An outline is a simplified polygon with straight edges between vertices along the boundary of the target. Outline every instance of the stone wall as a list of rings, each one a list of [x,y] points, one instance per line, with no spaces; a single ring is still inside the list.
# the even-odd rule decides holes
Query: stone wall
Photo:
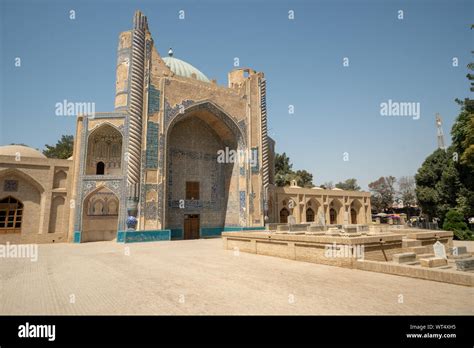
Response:
[[[20,201],[24,206],[20,233],[0,234],[0,243],[35,243],[64,242],[68,240],[69,224],[69,218],[73,211],[70,202],[70,190],[72,182],[72,176],[71,169],[74,161],[69,160],[22,157],[20,161],[16,161],[14,156],[0,155],[0,199],[10,196]],[[17,190],[5,190],[5,180],[12,180],[17,182]]]

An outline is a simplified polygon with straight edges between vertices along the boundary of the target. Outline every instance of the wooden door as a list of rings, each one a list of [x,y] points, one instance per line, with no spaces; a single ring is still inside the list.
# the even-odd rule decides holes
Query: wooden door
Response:
[[[192,215],[185,215],[184,222],[184,239],[199,239],[200,237],[200,232],[199,234],[200,226],[199,216],[198,214],[194,214]]]

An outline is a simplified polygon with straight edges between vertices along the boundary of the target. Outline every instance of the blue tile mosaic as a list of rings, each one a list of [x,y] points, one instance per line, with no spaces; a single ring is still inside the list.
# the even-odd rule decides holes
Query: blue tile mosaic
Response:
[[[151,115],[160,111],[160,91],[150,84],[148,91],[148,115]]]
[[[117,242],[125,243],[148,242],[168,240],[171,240],[171,232],[168,228],[167,230],[155,230],[133,231],[118,231],[117,238]],[[120,240],[119,238],[120,235]]]
[[[158,123],[152,122],[147,122],[147,130],[146,141],[147,145],[146,152],[146,169],[158,169],[158,157],[159,127]]]

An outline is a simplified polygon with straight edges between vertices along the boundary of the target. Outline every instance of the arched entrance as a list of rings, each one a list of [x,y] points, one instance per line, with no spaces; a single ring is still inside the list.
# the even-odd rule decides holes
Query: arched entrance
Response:
[[[363,220],[361,212],[362,212],[362,205],[358,199],[354,199],[351,204],[350,212],[351,216],[351,223],[354,224],[358,224],[363,223]]]
[[[340,224],[344,223],[342,221],[344,214],[343,204],[341,202],[338,198],[333,198],[329,205],[330,209],[329,212],[329,216],[330,224]]]
[[[87,150],[86,171],[86,175],[117,175],[121,174],[122,142],[122,134],[116,128],[109,124],[106,123],[99,126],[90,133],[88,140]]]
[[[329,212],[330,218],[330,224],[337,224],[337,213],[335,209],[333,208],[331,208]]]
[[[288,223],[288,217],[290,214],[290,212],[285,208],[284,208],[280,210],[280,223]]]
[[[359,223],[357,221],[357,213],[354,208],[351,208],[351,224],[355,224]]]
[[[103,186],[89,194],[85,199],[83,203],[82,229],[81,238],[82,242],[104,241],[116,239],[118,227],[118,213],[119,201],[117,197],[113,192]]]
[[[178,231],[181,238],[187,239],[219,235],[225,226],[238,226],[242,224],[241,200],[245,197],[245,188],[239,187],[240,162],[237,154],[239,149],[243,149],[243,138],[238,127],[230,117],[216,107],[209,103],[204,103],[188,108],[184,113],[176,115],[168,128],[166,142],[166,171],[167,175],[166,196],[166,228]]]
[[[11,196],[9,196],[0,200],[0,234],[13,233],[21,233],[21,229],[23,214],[23,203]]]
[[[322,223],[322,222],[319,215],[321,210],[321,206],[317,199],[315,198],[310,198],[307,200],[306,207],[307,205],[307,210],[302,212],[305,214],[306,222],[315,222],[319,224]],[[303,221],[303,219],[300,220]]]
[[[315,216],[314,212],[312,208],[308,208],[306,211],[306,222],[314,222]]]

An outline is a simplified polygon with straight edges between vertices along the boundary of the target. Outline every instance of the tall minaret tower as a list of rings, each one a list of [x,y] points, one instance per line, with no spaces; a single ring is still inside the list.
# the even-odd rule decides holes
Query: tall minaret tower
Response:
[[[446,148],[444,140],[444,135],[442,127],[442,121],[441,117],[438,112],[436,115],[437,137],[438,145],[438,147],[439,149],[446,150]]]

